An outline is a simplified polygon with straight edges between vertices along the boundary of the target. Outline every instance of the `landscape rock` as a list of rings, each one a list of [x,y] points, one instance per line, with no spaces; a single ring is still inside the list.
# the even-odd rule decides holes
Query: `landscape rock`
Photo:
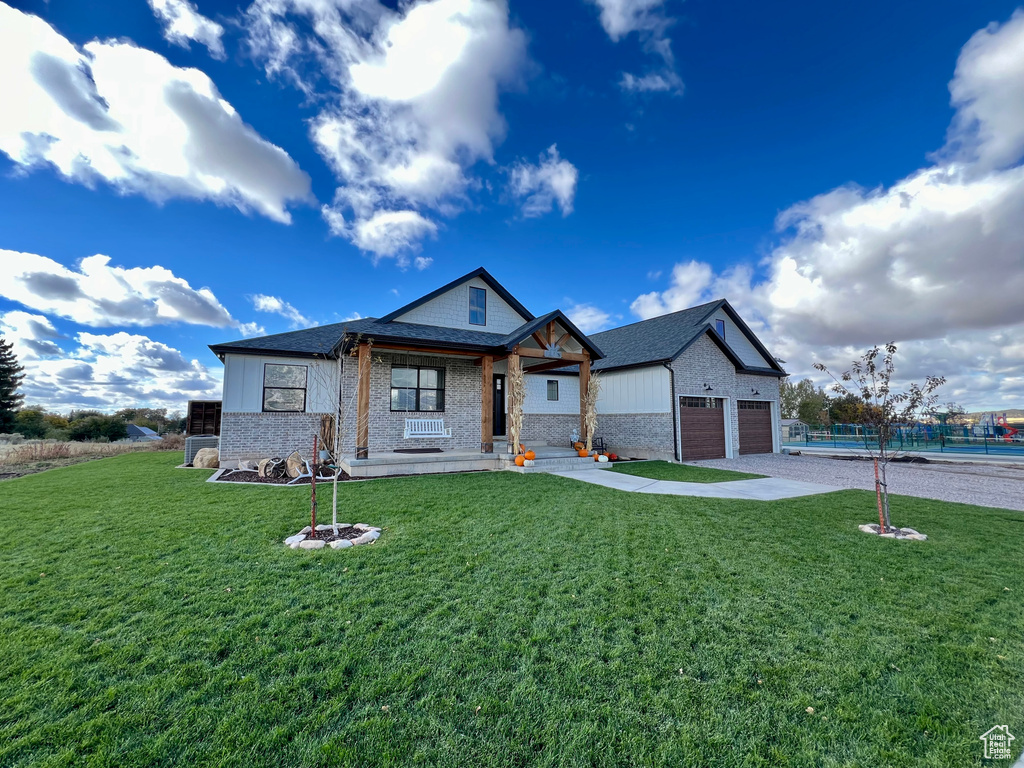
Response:
[[[219,451],[215,448],[201,448],[195,455],[193,459],[193,467],[198,468],[217,468],[219,465]]]
[[[337,540],[330,542],[331,549],[338,549],[349,548],[353,546],[352,540]]]
[[[333,526],[330,524],[319,524],[315,527],[317,531],[325,531],[332,530]]]
[[[301,455],[296,451],[287,457],[286,462],[286,473],[291,478],[296,478],[301,474],[305,468]]]
[[[351,527],[357,530],[366,531],[371,530],[371,526],[363,523],[358,523]]]
[[[238,461],[238,470],[252,471],[257,469],[257,463],[255,460],[247,459],[242,459]]]
[[[300,533],[305,534],[309,534],[312,530],[310,526],[306,526],[302,529],[301,529]]]
[[[320,539],[315,540],[304,540],[298,544],[299,548],[310,550],[323,549],[327,543]]]
[[[284,540],[284,543],[288,545],[296,544],[306,539],[307,535],[303,533],[299,533],[289,537]]]

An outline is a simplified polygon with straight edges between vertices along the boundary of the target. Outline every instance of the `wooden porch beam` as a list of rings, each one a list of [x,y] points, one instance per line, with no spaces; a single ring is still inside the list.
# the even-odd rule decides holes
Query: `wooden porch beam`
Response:
[[[533,339],[538,343],[541,349],[545,349],[549,347],[547,341],[539,332],[535,331],[532,335]]]
[[[371,362],[370,345],[366,342],[361,342],[358,346],[357,410],[356,433],[356,459],[363,459],[368,458],[369,415],[370,373]]]
[[[516,351],[520,357],[547,359],[553,359],[546,355],[544,350],[533,349],[525,347],[517,346]],[[578,353],[563,352],[559,359],[573,363],[581,362],[585,359],[589,360],[589,355],[586,353]]]
[[[554,360],[529,367],[524,367],[524,373],[537,373],[553,369],[568,367],[574,364],[574,363],[561,360]]]
[[[507,359],[508,355],[499,355],[495,356],[491,356],[492,363],[503,361]],[[474,366],[479,367],[483,364],[482,363],[483,357],[474,360]]]
[[[374,342],[374,349],[396,350],[400,351],[415,352],[426,354],[453,355],[480,357],[482,353],[469,351],[444,349],[432,347],[422,346],[405,345],[393,343],[381,342],[378,343]]]
[[[493,453],[493,416],[494,412],[493,403],[493,357],[484,355],[481,359],[481,383],[482,387],[481,410],[481,453]]]
[[[568,332],[566,332],[555,342],[554,346],[559,348],[563,347],[565,343],[571,338],[571,334]]]
[[[548,322],[546,328],[547,341],[545,346],[550,349],[554,346],[555,334],[555,321],[553,320]]]

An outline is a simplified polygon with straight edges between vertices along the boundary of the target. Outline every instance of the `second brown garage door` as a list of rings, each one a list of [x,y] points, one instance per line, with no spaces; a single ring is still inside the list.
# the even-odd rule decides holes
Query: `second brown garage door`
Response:
[[[739,442],[739,454],[773,453],[773,441],[771,419],[770,403],[762,401],[742,401],[738,402]]]
[[[719,398],[691,397],[682,397],[680,401],[681,456],[683,460],[726,458],[726,449],[723,399]]]

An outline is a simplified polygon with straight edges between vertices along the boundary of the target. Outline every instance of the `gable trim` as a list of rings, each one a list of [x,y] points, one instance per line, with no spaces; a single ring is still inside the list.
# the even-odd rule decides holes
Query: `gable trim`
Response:
[[[510,350],[516,345],[529,337],[536,331],[542,328],[549,322],[556,321],[565,327],[570,333],[590,354],[592,360],[600,359],[604,356],[600,349],[567,318],[561,310],[555,310],[539,318],[536,318],[521,326],[506,337],[505,342],[505,347]]]
[[[723,309],[755,349],[769,365],[771,369],[783,375],[788,375],[781,367],[726,299],[718,300],[703,318],[707,319],[719,309]],[[759,369],[750,367],[751,372]]]
[[[380,318],[378,322],[385,323],[391,322],[414,309],[473,279],[478,277],[488,284],[491,289],[528,322],[534,320],[535,316],[526,309],[522,304],[481,266],[475,270],[431,292]]]

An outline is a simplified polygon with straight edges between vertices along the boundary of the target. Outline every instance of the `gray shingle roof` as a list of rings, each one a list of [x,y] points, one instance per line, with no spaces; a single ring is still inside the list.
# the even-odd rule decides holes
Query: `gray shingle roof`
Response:
[[[417,341],[483,347],[493,347],[501,345],[505,338],[504,334],[447,327],[424,325],[396,321],[388,322],[368,318],[345,323],[347,334],[363,334],[369,338]]]
[[[592,364],[595,371],[671,360],[701,332],[705,329],[707,318],[721,302],[716,301],[591,335],[591,339],[603,350],[604,358]]]
[[[329,355],[340,340],[347,323],[337,323],[312,328],[253,338],[234,341],[209,346],[218,355],[232,351],[256,353],[261,352],[281,354],[294,354],[303,356],[316,355]]]

